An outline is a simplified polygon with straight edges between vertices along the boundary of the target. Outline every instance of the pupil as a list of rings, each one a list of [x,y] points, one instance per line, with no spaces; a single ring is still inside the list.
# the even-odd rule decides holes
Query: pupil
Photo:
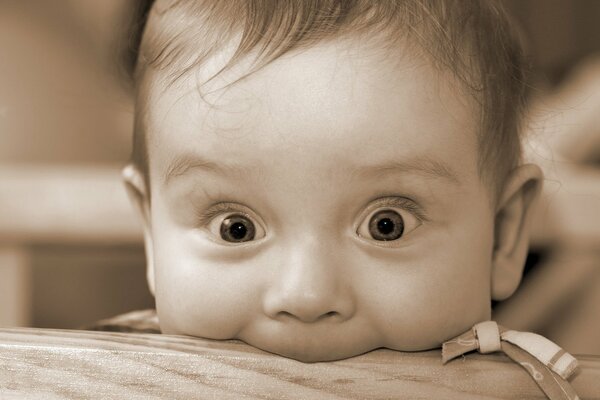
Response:
[[[237,223],[232,224],[230,228],[230,232],[233,238],[239,240],[244,238],[247,232],[247,228],[241,223],[239,222],[235,222]]]
[[[384,218],[380,220],[379,219],[377,226],[378,230],[383,234],[388,234],[394,231],[395,226],[392,220],[388,218]]]
[[[223,220],[220,229],[220,234],[222,239],[229,242],[244,242],[253,240],[256,232],[254,224],[246,217],[239,215],[234,215]]]
[[[373,239],[381,241],[387,241],[396,240],[400,238],[404,232],[404,222],[401,216],[396,212],[392,210],[384,210],[373,215],[369,222],[369,234]]]

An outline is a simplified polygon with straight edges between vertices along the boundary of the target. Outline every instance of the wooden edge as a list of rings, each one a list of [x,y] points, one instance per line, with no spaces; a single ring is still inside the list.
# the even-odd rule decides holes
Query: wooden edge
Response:
[[[111,397],[134,398],[261,398],[350,398],[363,399],[428,397],[433,398],[480,399],[493,398],[544,398],[542,393],[524,370],[501,354],[486,355],[472,354],[442,366],[439,350],[409,353],[381,349],[345,360],[307,364],[261,351],[238,341],[217,341],[170,335],[116,333],[23,328],[0,329],[0,397],[39,398]],[[600,398],[600,356],[580,356],[580,369],[570,381],[582,399]]]

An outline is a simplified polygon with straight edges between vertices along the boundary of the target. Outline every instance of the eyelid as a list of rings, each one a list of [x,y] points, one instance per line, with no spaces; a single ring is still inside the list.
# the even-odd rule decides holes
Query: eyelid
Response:
[[[428,218],[424,210],[414,201],[408,198],[399,196],[389,196],[387,197],[379,198],[371,202],[364,212],[361,215],[361,221],[374,211],[380,208],[390,207],[391,208],[400,208],[412,213],[422,222],[427,222]]]
[[[358,224],[355,229],[357,236],[362,240],[379,247],[390,248],[400,247],[405,241],[402,237],[396,240],[382,241],[371,239],[359,233],[366,220],[377,211],[388,208],[398,208],[410,213],[420,224],[405,234],[408,235],[428,220],[427,216],[422,208],[417,203],[410,199],[403,197],[395,196],[380,198],[369,204],[369,205],[361,215]]]
[[[202,211],[198,211],[198,221],[203,227],[207,224],[215,217],[221,214],[228,213],[237,213],[245,216],[249,218],[256,219],[251,216],[249,212],[243,211],[239,209],[246,209],[248,208],[236,203],[224,202],[220,202],[213,205],[207,209]]]
[[[235,202],[219,202],[202,211],[197,212],[198,223],[202,229],[210,233],[210,240],[223,246],[232,247],[236,247],[247,246],[263,239],[266,234],[266,230],[263,227],[264,225],[260,219],[247,207]],[[251,220],[255,226],[256,232],[263,232],[258,236],[262,236],[253,240],[236,243],[226,241],[221,239],[210,230],[210,225],[217,216],[227,217],[228,214],[235,215],[241,215]]]

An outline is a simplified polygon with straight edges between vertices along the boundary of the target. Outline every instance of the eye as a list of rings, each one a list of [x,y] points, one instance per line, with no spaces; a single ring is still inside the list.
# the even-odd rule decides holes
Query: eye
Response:
[[[244,216],[238,215],[233,215],[224,219],[223,220],[220,225],[220,237],[224,240],[230,242],[246,242],[254,239],[256,231],[254,223]]]
[[[369,233],[373,239],[382,241],[395,240],[401,237],[404,231],[404,221],[400,214],[392,210],[386,210],[375,213],[369,220],[368,227]]]
[[[256,223],[248,213],[235,210],[227,204],[218,204],[213,208],[206,211],[201,217],[202,225],[205,225],[210,234],[218,241],[224,241],[230,243],[240,243],[247,242],[259,239],[264,236],[264,231],[259,223]]]
[[[360,237],[368,238],[377,241],[395,241],[401,238],[422,224],[423,217],[415,204],[406,199],[395,199],[391,202],[397,203],[402,203],[392,208],[388,206],[384,208],[379,207],[374,211],[370,212],[358,228],[357,233]]]

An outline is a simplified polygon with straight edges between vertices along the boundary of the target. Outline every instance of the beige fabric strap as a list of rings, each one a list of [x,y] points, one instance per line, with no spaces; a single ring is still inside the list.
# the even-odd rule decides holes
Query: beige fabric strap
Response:
[[[444,343],[442,349],[443,364],[468,352],[476,350],[483,354],[492,353],[498,351],[502,351],[511,359],[521,365],[534,380],[549,399],[556,400],[579,400],[578,396],[567,380],[577,366],[577,360],[571,355],[549,340],[539,335],[532,333],[509,330],[499,326],[493,321],[486,321],[476,325],[470,330],[455,338]]]
[[[502,339],[516,345],[531,354],[558,374],[564,379],[568,378],[577,366],[577,361],[574,357],[546,338],[531,332],[520,332],[512,330],[507,330],[501,334]]]
[[[478,351],[483,354],[495,352],[501,350],[500,334],[498,326],[494,321],[486,321],[481,323],[476,324],[473,328],[476,337],[479,343],[479,347]]]

